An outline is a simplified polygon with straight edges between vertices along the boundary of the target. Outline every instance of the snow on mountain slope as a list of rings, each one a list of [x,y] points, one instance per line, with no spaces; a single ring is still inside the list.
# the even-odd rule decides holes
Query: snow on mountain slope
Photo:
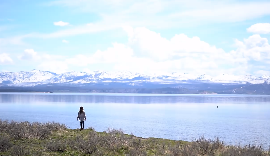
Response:
[[[150,75],[135,73],[128,71],[108,72],[104,71],[82,72],[68,72],[60,74],[52,73],[54,72],[35,70],[29,72],[25,71],[15,72],[0,72],[0,85],[27,85],[45,84],[54,83],[64,83],[81,84],[86,83],[109,82],[127,82],[132,84],[135,82],[143,82],[166,83],[183,83],[192,82],[217,83],[248,83],[257,84],[266,82],[270,84],[270,76],[265,76],[257,77],[250,75],[238,76],[226,74],[218,75],[216,77],[212,77],[208,75],[202,74],[204,75],[196,75],[185,73],[179,73],[175,72],[170,74],[162,75]]]
[[[83,72],[76,72],[72,71],[74,72],[68,72],[60,74],[56,74],[55,76],[50,78],[50,79],[47,80],[48,83],[66,83],[73,82],[83,77],[87,77],[87,73]]]
[[[0,83],[7,82],[7,83],[20,84],[31,82],[41,82],[39,83],[45,82],[45,84],[47,80],[55,76],[57,74],[47,71],[33,70],[29,72],[19,71],[21,72],[0,72]]]

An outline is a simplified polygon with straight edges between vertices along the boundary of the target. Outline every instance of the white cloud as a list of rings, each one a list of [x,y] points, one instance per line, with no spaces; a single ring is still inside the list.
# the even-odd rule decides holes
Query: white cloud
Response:
[[[62,40],[63,43],[68,43],[70,42],[66,40]]]
[[[92,56],[83,55],[79,54],[81,55],[76,55],[75,57],[66,59],[66,62],[69,64],[81,67],[82,66],[86,66],[90,64],[93,64],[94,62],[94,60],[90,57]]]
[[[132,27],[124,27],[124,29],[127,33],[129,38],[129,45],[133,51],[132,58],[128,59],[129,63],[125,65],[125,62],[120,62],[115,65],[115,69],[124,70],[132,69],[138,71],[143,71],[147,72],[151,71],[160,72],[185,72],[190,73],[215,75],[225,73],[235,74],[235,75],[252,73],[259,74],[254,71],[264,68],[267,69],[270,61],[270,47],[267,39],[263,38],[259,35],[253,35],[243,41],[236,40],[236,49],[226,53],[224,50],[211,45],[203,41],[198,37],[189,37],[184,34],[178,34],[169,39],[163,38],[160,34],[141,27],[133,29]],[[254,61],[256,62],[257,65],[253,65]]]
[[[58,22],[54,22],[54,25],[59,26],[66,26],[70,24],[67,22],[60,21]]]
[[[115,70],[126,70],[147,73],[151,72],[157,73],[172,72],[176,71],[181,72],[196,72],[197,74],[207,72],[212,73],[221,72],[221,68],[229,63],[233,64],[234,62],[231,55],[216,47],[212,46],[205,42],[201,41],[199,37],[193,37],[191,38],[183,34],[176,35],[170,39],[163,38],[160,34],[142,27],[137,28],[125,27],[124,28],[128,34],[129,40],[128,44],[113,43],[113,46],[103,51],[99,50],[91,55],[78,55],[73,58],[66,59],[66,62],[75,66],[82,66],[87,67],[96,65],[100,65]]]
[[[236,49],[226,53],[223,49],[221,49],[201,40],[198,36],[190,37],[184,34],[176,34],[170,39],[163,37],[158,33],[150,30],[144,27],[138,27],[134,28],[129,26],[124,26],[123,28],[128,35],[128,44],[117,43],[113,43],[112,46],[104,50],[98,50],[94,53],[85,55],[80,54],[69,58],[61,57],[57,57],[50,55],[42,55],[38,54],[32,49],[26,50],[22,58],[29,59],[40,58],[41,62],[40,63],[39,68],[46,70],[50,70],[54,72],[64,72],[69,70],[69,68],[76,69],[95,70],[105,69],[116,70],[126,70],[147,73],[151,72],[156,73],[177,72],[199,74],[219,75],[224,73],[235,74],[237,75],[250,73],[256,71],[268,71],[263,69],[270,59],[270,47],[267,39],[263,38],[259,35],[253,35],[243,41],[235,40]],[[79,28],[73,29],[68,29],[64,31],[50,34],[46,37],[57,37],[87,32],[88,33],[92,32],[91,28],[97,28],[96,24],[91,24],[83,27],[88,29],[80,30]],[[258,65],[251,68],[250,61],[256,61]],[[68,30],[74,30],[74,32],[68,32]],[[264,73],[262,72],[258,72],[255,74]]]
[[[104,51],[102,51],[98,50],[93,56],[93,60],[94,60],[101,63],[112,63],[120,61],[125,61],[129,60],[132,56],[133,54],[133,50],[129,47],[123,44],[117,43],[113,43],[113,47],[109,48],[108,48]]]
[[[5,53],[0,53],[0,64],[8,64],[13,63],[13,61],[9,55]]]
[[[37,66],[36,69],[52,71],[53,72],[60,73],[68,71],[68,63],[66,63],[66,58],[65,56],[55,55],[51,55],[46,53],[42,53],[34,51],[34,49],[25,49],[23,54],[20,56],[18,58],[24,61],[28,61],[23,63],[33,64]]]
[[[236,40],[236,45],[237,49],[236,50],[231,52],[234,57],[240,59],[246,59],[246,61],[252,60],[257,61],[266,61],[270,59],[270,46],[268,42],[267,38],[262,38],[260,35],[256,34],[255,34],[244,40],[243,42],[241,41]]]
[[[247,31],[250,32],[260,34],[266,34],[270,33],[270,23],[258,23],[251,26],[252,27],[247,28]]]
[[[154,58],[162,60],[162,59],[166,59],[170,56],[172,52],[172,48],[170,46],[170,42],[166,39],[161,37],[160,34],[154,32],[147,29],[143,27],[138,27],[140,28],[134,28],[136,29],[130,28],[128,31],[127,28],[123,28],[127,31],[129,39],[129,43],[134,50],[140,55],[138,56],[150,57],[154,57]]]
[[[73,65],[80,66],[86,66],[90,64],[95,64],[102,63],[107,64],[111,63],[124,62],[128,63],[128,59],[129,61],[131,59],[133,54],[133,50],[127,46],[123,44],[117,43],[113,43],[113,47],[110,47],[103,51],[99,50],[98,50],[92,55],[76,55],[75,57],[67,59],[66,62]]]
[[[38,69],[42,70],[51,71],[57,73],[61,73],[66,72],[68,71],[68,67],[67,63],[66,63],[63,61],[44,61],[46,62],[42,62],[39,66],[38,64]]]
[[[40,56],[36,53],[38,52],[36,52],[32,49],[25,49],[23,55],[22,54],[19,58],[22,60],[36,60],[40,59]]]
[[[51,61],[55,61],[64,60],[65,58],[64,56],[58,55],[51,55],[46,53],[42,53],[34,51],[34,49],[25,49],[23,53],[23,54],[18,57],[20,60],[29,61],[40,61],[37,63],[41,63]]]
[[[256,71],[257,76],[258,75],[263,75],[261,76],[265,75],[269,76],[270,74],[269,68],[268,70],[260,70]]]
[[[190,57],[203,59],[207,59],[207,57],[218,58],[220,54],[226,54],[222,49],[219,49],[214,46],[212,46],[205,42],[200,40],[200,38],[195,36],[191,38],[183,34],[178,34],[173,37],[169,40],[160,36],[160,34],[149,30],[143,27],[132,29],[123,28],[127,31],[129,38],[129,44],[139,56],[151,57],[152,59],[163,60],[168,60],[186,57]]]

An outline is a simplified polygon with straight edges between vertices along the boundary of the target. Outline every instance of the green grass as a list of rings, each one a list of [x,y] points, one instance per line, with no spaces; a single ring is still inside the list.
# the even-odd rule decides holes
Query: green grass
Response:
[[[256,146],[247,146],[243,147],[237,146],[230,146],[224,145],[222,141],[218,140],[208,140],[203,138],[190,142],[157,138],[142,138],[131,135],[125,134],[120,130],[109,130],[105,132],[96,132],[93,128],[86,129],[81,131],[77,129],[69,129],[64,125],[57,123],[45,123],[13,122],[9,122],[0,120],[0,155],[15,155],[19,156],[26,155],[44,156],[59,155],[119,155],[125,156],[150,155],[154,156],[159,155],[178,156],[190,156],[205,155],[210,156],[214,155],[221,156],[233,155],[254,156],[270,156],[269,151],[265,151],[261,148]]]

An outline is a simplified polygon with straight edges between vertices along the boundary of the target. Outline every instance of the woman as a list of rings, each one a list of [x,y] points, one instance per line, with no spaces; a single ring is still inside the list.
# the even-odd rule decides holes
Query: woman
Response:
[[[86,121],[86,117],[85,113],[82,106],[81,108],[80,106],[80,111],[78,113],[77,122],[79,118],[80,122],[80,125],[81,129],[79,130],[83,130],[84,128],[84,121]]]

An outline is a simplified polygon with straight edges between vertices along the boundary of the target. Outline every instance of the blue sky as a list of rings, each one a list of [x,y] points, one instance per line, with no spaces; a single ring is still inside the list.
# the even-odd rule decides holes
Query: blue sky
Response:
[[[0,71],[30,71],[34,69],[44,70],[59,73],[70,71],[83,71],[87,72],[96,70],[113,71],[131,71],[143,73],[168,73],[173,72],[197,74],[205,74],[213,76],[222,74],[241,75],[251,74],[259,76],[264,75],[270,75],[270,47],[269,43],[270,35],[270,0],[225,0],[221,1],[209,0],[110,0],[102,0],[98,1],[90,0],[58,0],[54,1],[42,0],[10,0],[0,2]]]

